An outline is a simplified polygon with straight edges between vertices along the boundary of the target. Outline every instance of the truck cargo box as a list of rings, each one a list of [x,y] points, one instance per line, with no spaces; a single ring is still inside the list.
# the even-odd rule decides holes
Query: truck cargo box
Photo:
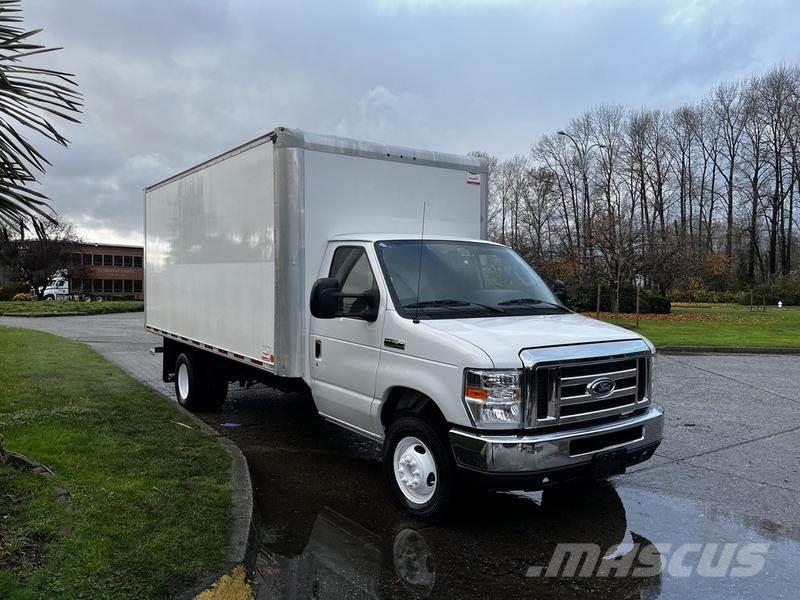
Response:
[[[485,239],[487,223],[487,171],[485,163],[477,158],[401,148],[303,132],[295,129],[277,128],[270,133],[145,189],[145,324],[149,330],[283,376],[300,378],[307,372],[308,294],[318,272],[329,239],[340,234],[367,232],[403,235],[421,233],[425,205],[425,234]]]

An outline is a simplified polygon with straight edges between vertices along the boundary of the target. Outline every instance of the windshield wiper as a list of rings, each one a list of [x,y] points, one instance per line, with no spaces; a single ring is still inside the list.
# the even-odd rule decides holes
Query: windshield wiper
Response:
[[[498,303],[498,306],[528,305],[544,304],[551,307],[570,312],[567,308],[562,305],[553,303],[539,299],[526,297],[503,301]]]
[[[438,299],[419,302],[403,305],[402,309],[410,309],[434,307],[440,307],[452,310],[457,310],[461,307],[474,306],[480,307],[494,313],[503,314],[507,312],[499,307],[466,300],[448,299]]]

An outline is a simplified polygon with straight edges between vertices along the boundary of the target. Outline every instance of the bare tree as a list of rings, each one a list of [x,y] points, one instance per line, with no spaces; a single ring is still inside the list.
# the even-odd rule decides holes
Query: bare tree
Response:
[[[569,273],[574,284],[588,284],[600,279],[610,283],[630,281],[637,276],[664,293],[674,286],[687,288],[690,281],[717,287],[749,286],[776,276],[787,276],[797,271],[794,249],[800,246],[795,198],[800,197],[800,69],[779,66],[764,75],[718,87],[705,97],[667,113],[649,108],[629,112],[618,106],[600,106],[571,121],[564,130],[543,136],[531,145],[530,155],[497,162],[490,188],[492,236],[508,244],[545,273]]]

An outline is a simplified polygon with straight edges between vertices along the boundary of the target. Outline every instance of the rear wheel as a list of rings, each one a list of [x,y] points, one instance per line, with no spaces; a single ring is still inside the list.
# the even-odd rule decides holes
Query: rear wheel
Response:
[[[389,427],[384,444],[383,458],[384,468],[389,484],[395,498],[405,512],[414,517],[422,519],[434,519],[442,517],[452,500],[456,483],[456,468],[445,442],[434,427],[424,420],[414,417],[404,417],[399,419]]]
[[[177,358],[175,372],[175,391],[177,400],[180,405],[190,411],[196,411],[200,409],[202,404],[201,399],[201,389],[203,387],[202,377],[194,362],[193,358],[187,353],[181,353]]]
[[[228,382],[217,369],[210,368],[206,360],[194,353],[184,352],[177,356],[175,370],[175,392],[178,403],[189,411],[216,410],[220,408],[226,399],[228,391]]]

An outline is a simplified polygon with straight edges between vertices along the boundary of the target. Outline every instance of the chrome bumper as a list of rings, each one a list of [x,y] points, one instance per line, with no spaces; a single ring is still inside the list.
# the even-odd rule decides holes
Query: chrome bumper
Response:
[[[476,434],[455,429],[450,430],[449,437],[457,464],[461,467],[491,474],[545,474],[550,471],[591,464],[593,455],[611,450],[625,449],[640,462],[651,455],[651,451],[642,455],[639,450],[653,448],[661,441],[663,429],[663,408],[657,404],[652,404],[645,413],[622,420],[598,426],[532,435],[508,435]],[[621,442],[627,435],[630,439]]]

